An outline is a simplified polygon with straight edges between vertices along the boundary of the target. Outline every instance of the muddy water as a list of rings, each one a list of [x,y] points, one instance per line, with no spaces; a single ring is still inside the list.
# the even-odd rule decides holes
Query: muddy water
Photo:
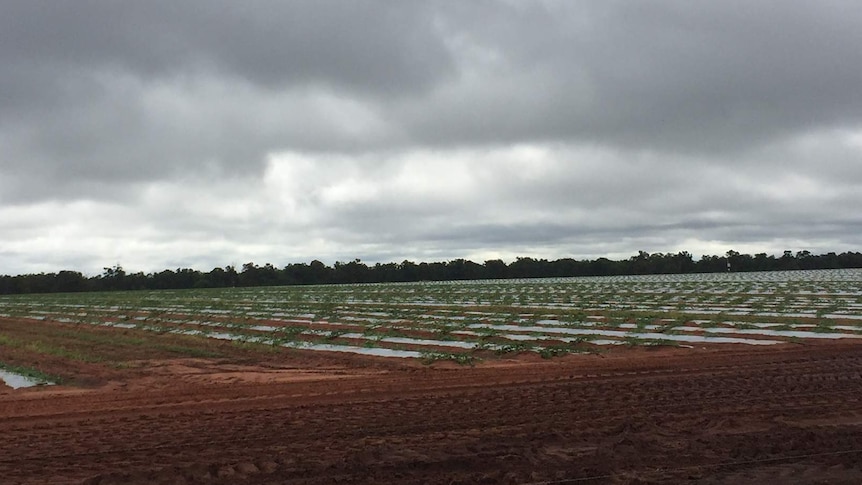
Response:
[[[2,381],[8,386],[14,389],[50,384],[45,382],[5,370],[0,369],[0,381]]]

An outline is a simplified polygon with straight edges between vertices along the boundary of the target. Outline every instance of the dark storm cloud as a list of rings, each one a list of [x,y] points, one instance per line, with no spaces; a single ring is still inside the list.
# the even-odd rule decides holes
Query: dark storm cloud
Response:
[[[6,2],[2,23],[4,59],[24,65],[48,63],[72,70],[109,68],[129,72],[141,78],[173,77],[178,73],[199,69],[220,71],[229,76],[237,75],[254,83],[276,88],[290,85],[322,82],[350,90],[383,91],[413,91],[446,74],[450,63],[448,53],[440,44],[432,10],[423,2],[347,2],[324,0],[282,2],[278,1],[183,1],[118,2],[85,0],[77,2]]]
[[[862,50],[862,6],[856,2],[630,2],[173,2],[82,2],[6,2],[0,22],[0,57],[3,61],[3,117],[18,117],[40,106],[39,116],[67,107],[82,118],[108,104],[119,108],[120,127],[134,133],[136,122],[153,123],[115,97],[136,97],[134,89],[116,91],[104,74],[119,74],[149,89],[154,82],[173,83],[201,75],[273,91],[313,86],[367,99],[406,125],[412,140],[429,143],[502,143],[556,139],[676,149],[713,150],[739,146],[817,126],[859,123],[862,109]],[[272,148],[274,140],[251,140],[248,156]]]
[[[815,128],[862,124],[862,6],[856,2],[588,2],[134,2],[46,2],[5,2],[0,19],[0,46],[3,128],[3,164],[41,165],[57,177],[152,180],[205,166],[258,176],[267,152],[288,149],[352,151],[413,144],[441,146],[557,141],[700,153],[735,151]],[[350,114],[327,112],[300,99],[321,92],[363,105],[370,114],[389,121],[375,137],[349,137],[327,122]],[[153,91],[189,101],[152,105]],[[281,116],[257,118],[257,110],[268,103],[281,111]],[[310,119],[312,130],[300,129]]]
[[[814,250],[844,250],[859,244],[862,184],[862,4],[854,1],[489,1],[279,1],[221,2],[194,0],[178,2],[58,2],[6,1],[0,6],[0,179],[0,267],[48,270],[64,264],[106,266],[121,260],[150,269],[186,262],[218,265],[249,260],[363,259],[598,255],[677,249],[723,252],[729,248],[773,251],[792,244]]]
[[[259,176],[269,151],[286,148],[347,149],[365,142],[334,127],[363,108],[361,96],[403,97],[432,85],[451,71],[449,53],[443,48],[427,8],[409,3],[295,2],[161,2],[129,3],[84,1],[55,3],[7,2],[0,8],[0,61],[4,65],[0,85],[0,170],[23,172],[23,178],[49,180],[58,185],[70,179],[100,179],[109,182],[167,179],[183,171],[213,170],[236,175]],[[352,122],[366,123],[361,116]]]
[[[460,40],[461,55],[473,55],[467,68],[476,71],[478,82],[440,90],[430,116],[424,106],[408,105],[404,110],[418,136],[441,142],[453,139],[468,144],[481,140],[504,143],[512,139],[591,141],[604,144],[699,152],[735,150],[818,127],[862,124],[862,49],[862,5],[857,2],[831,2],[817,3],[786,1],[760,2],[610,2],[520,2],[504,8],[498,3],[467,2],[461,7],[468,15],[447,17],[451,35]]]

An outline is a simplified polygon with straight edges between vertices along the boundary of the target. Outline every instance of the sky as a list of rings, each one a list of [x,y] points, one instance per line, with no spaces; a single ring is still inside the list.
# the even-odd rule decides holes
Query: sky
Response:
[[[118,264],[131,271],[274,264],[362,260],[367,263],[534,258],[627,258],[639,251],[703,254],[862,250],[862,1],[743,0],[707,1],[676,0],[266,1],[172,0],[43,2],[7,0],[0,3],[0,275],[75,270],[92,276]]]

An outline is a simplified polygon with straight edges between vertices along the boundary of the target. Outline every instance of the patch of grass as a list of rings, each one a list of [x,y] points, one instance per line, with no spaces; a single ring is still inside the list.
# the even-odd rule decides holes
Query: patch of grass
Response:
[[[53,356],[75,361],[90,363],[99,363],[118,360],[110,357],[119,347],[140,347],[193,357],[221,357],[221,353],[206,349],[191,346],[163,343],[151,338],[132,337],[120,333],[112,334],[99,334],[83,332],[64,332],[56,332],[51,336],[70,340],[74,345],[51,344],[41,340],[20,340],[0,335],[0,344],[40,354]],[[87,350],[76,348],[86,346]],[[104,352],[99,351],[104,348]]]
[[[2,345],[44,355],[50,355],[67,359],[72,360],[91,363],[100,362],[103,359],[99,356],[75,350],[71,350],[64,347],[58,346],[50,345],[42,341],[24,341],[0,335],[0,345]]]

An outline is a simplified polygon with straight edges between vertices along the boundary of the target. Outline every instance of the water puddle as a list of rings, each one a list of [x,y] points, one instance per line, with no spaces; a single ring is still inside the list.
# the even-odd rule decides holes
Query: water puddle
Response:
[[[52,385],[52,383],[36,379],[15,373],[6,370],[0,369],[0,378],[5,384],[13,389],[17,389],[42,385]]]
[[[618,345],[625,344],[625,342],[620,340],[600,339],[595,339],[586,342],[593,345]],[[574,340],[572,339],[563,339],[566,340]]]
[[[594,335],[610,337],[656,340],[687,342],[714,343],[734,343],[754,345],[771,345],[780,343],[780,341],[760,339],[752,339],[729,337],[719,337],[695,335],[671,335],[655,332],[630,332],[614,330],[585,329],[550,327],[539,327],[508,325],[493,326],[485,324],[472,324],[470,328],[495,328],[508,331],[531,332],[548,333],[570,335]]]
[[[402,344],[424,345],[431,346],[448,347],[466,349],[471,349],[475,347],[475,343],[471,342],[459,341],[454,340],[450,341],[426,339],[415,339],[403,337],[387,337],[380,339],[382,342]]]
[[[778,337],[794,338],[813,339],[831,339],[854,338],[862,338],[862,335],[856,334],[838,333],[790,330],[752,329],[717,328],[704,328],[703,331],[710,333],[726,333],[737,334],[760,335]]]
[[[289,343],[282,345],[286,347],[310,350],[339,352],[352,353],[366,355],[385,357],[416,358],[422,357],[422,353],[417,351],[401,350],[384,348],[370,347],[358,347],[328,344],[303,344]]]

